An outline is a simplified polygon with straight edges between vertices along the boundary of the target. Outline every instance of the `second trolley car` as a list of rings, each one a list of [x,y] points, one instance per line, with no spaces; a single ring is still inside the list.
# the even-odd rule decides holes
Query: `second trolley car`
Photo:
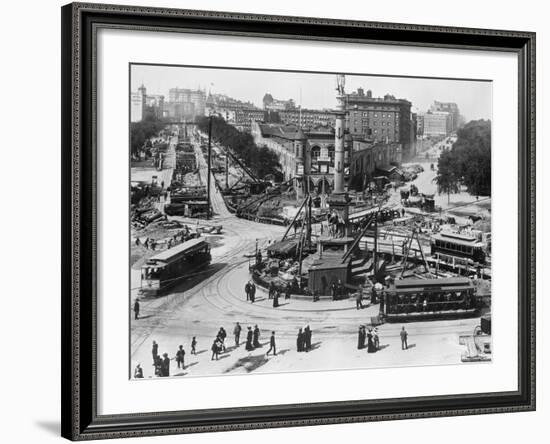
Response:
[[[209,244],[203,238],[196,238],[184,242],[174,247],[164,251],[148,259],[141,268],[141,284],[140,293],[144,295],[157,296],[164,294],[167,290],[173,287],[179,283],[189,275],[208,265],[211,259],[210,248]]]

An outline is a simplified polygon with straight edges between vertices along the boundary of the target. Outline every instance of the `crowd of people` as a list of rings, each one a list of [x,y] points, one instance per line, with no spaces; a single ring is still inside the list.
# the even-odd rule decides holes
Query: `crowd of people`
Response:
[[[159,354],[159,344],[153,340],[151,349],[155,377],[170,377],[170,362],[174,360],[178,369],[185,369],[185,359],[186,353],[182,344],[178,347],[173,357],[169,357],[168,353]],[[380,340],[378,328],[360,325],[358,331],[358,339],[357,348],[361,350],[366,349],[368,353],[374,353],[380,350]],[[296,352],[308,352],[312,350],[312,331],[309,325],[299,329],[296,339]],[[221,326],[212,344],[211,349],[212,353],[211,360],[218,360],[220,354],[229,352],[226,346],[227,331]],[[263,346],[260,342],[260,330],[257,324],[253,327],[247,326],[245,349],[250,352]],[[241,335],[243,328],[237,321],[233,330],[235,349],[241,345]],[[277,357],[277,351],[275,331],[272,331],[269,340],[269,347],[265,356],[272,354]],[[408,333],[403,325],[400,334],[402,350],[408,350]],[[139,379],[144,377],[143,370],[139,362],[134,370],[134,378]],[[197,339],[193,336],[190,346],[190,355],[196,355]]]

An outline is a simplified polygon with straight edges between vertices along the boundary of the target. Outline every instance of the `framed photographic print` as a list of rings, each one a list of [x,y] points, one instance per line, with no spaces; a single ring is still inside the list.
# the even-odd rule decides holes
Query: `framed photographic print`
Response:
[[[523,32],[75,3],[62,7],[62,259],[62,435],[77,440],[534,410],[535,396],[535,34]]]

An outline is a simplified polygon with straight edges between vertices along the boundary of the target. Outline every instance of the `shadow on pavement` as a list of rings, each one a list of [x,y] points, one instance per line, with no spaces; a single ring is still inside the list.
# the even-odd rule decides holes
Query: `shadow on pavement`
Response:
[[[312,343],[310,350],[311,351],[318,349],[322,343],[322,341],[317,341],[319,342]]]
[[[232,371],[237,369],[242,368],[248,373],[253,371],[264,365],[264,364],[268,362],[268,358],[263,354],[261,355],[249,356],[238,359],[236,363],[224,371],[224,373],[228,373]]]

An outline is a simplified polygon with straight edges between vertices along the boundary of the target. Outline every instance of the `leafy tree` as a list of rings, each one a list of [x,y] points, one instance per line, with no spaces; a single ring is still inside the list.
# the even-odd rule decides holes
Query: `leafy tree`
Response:
[[[452,148],[443,152],[438,160],[438,173],[435,179],[440,192],[451,193],[458,192],[460,184],[465,186],[470,194],[481,195],[491,195],[491,122],[487,120],[478,120],[470,122],[457,131],[457,139]]]
[[[279,180],[282,176],[277,155],[266,147],[258,147],[250,134],[239,131],[233,126],[228,124],[222,117],[212,116],[212,138],[220,141],[223,145],[227,147],[259,178],[272,174]],[[202,132],[207,133],[209,129],[209,117],[204,117],[197,120],[197,126]]]
[[[144,119],[138,122],[132,122],[130,126],[130,136],[131,154],[137,154],[140,149],[148,142],[150,138],[156,136],[166,126],[166,122],[158,118],[152,114],[147,114]],[[149,144],[146,146],[150,146],[150,142]]]

